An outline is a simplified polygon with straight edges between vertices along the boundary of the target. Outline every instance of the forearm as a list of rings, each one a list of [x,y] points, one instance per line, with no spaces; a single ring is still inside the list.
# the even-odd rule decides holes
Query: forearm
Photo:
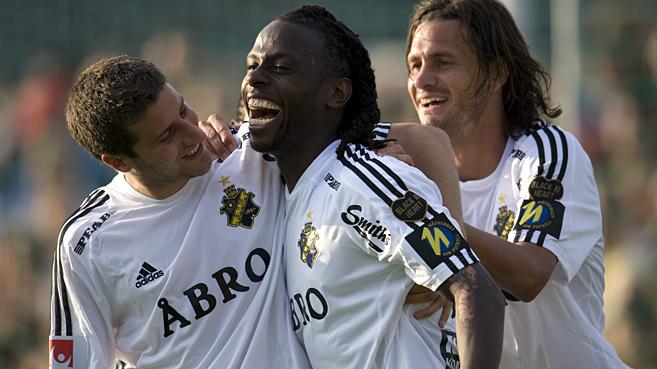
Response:
[[[454,297],[455,302],[457,339],[461,369],[475,368],[479,369],[488,368],[494,369],[498,368],[502,347],[504,320],[504,299],[499,290],[483,267],[478,263],[459,272],[458,278],[450,285],[449,290]]]
[[[542,289],[548,281],[557,262],[556,256],[543,247],[528,243],[521,243],[515,244],[466,224],[469,245],[474,249],[477,255],[498,286],[515,297],[524,301],[531,301]]]
[[[433,127],[425,126],[415,123],[397,123],[392,125],[389,138],[396,140],[403,147],[405,152],[413,159],[414,166],[437,185],[443,197],[443,204],[450,211],[450,215],[457,221],[461,227],[463,235],[467,237],[462,215],[462,208],[457,170],[454,162],[452,146],[448,136],[441,130]]]

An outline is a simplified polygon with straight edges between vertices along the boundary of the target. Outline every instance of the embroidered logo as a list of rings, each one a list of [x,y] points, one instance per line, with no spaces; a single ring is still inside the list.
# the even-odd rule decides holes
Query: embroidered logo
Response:
[[[221,201],[222,205],[219,213],[227,215],[227,225],[231,227],[241,227],[249,229],[252,228],[256,217],[259,214],[260,208],[254,201],[255,194],[252,192],[248,192],[243,188],[237,188],[231,184],[223,190],[225,194]],[[224,186],[229,185],[228,177],[222,177],[221,182]]]
[[[316,228],[312,224],[312,211],[307,212],[307,221],[304,226],[297,244],[300,250],[300,260],[312,269],[314,261],[317,257],[319,252],[316,246],[316,242],[320,239]]]
[[[498,236],[504,239],[507,239],[508,234],[511,230],[515,222],[515,213],[509,209],[506,205],[502,205],[499,210],[495,223],[494,230]]]

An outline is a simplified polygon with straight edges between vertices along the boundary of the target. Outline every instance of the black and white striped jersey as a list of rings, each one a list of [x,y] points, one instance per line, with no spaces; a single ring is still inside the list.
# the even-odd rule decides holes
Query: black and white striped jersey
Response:
[[[306,357],[293,332],[283,272],[282,252],[284,204],[280,173],[276,165],[251,149],[248,135],[242,137],[242,146],[222,164],[215,163],[207,174],[192,179],[179,191],[165,200],[155,200],[142,195],[129,186],[122,175],[117,175],[111,183],[93,192],[65,223],[60,233],[54,261],[50,353],[51,368],[114,368],[114,360],[121,359],[131,368],[309,368]]]
[[[527,303],[516,301],[510,294],[505,319],[505,336],[501,364],[502,368],[626,368],[602,334],[604,323],[603,303],[604,281],[603,257],[604,253],[600,199],[590,160],[578,141],[572,134],[548,122],[537,121],[531,130],[517,139],[509,138],[500,162],[494,173],[483,179],[460,183],[465,222],[511,242],[526,241],[548,249],[558,258],[558,264],[550,280],[533,302]]]
[[[294,328],[315,369],[332,368],[396,368],[458,368],[458,356],[455,344],[453,321],[444,332],[437,327],[437,317],[419,321],[411,316],[416,307],[403,307],[403,300],[414,282],[435,290],[451,276],[478,260],[461,235],[459,227],[442,205],[442,197],[436,185],[417,170],[391,157],[381,157],[359,145],[349,145],[344,155],[336,156],[337,141],[328,146],[305,171],[291,193],[286,193],[286,220],[285,251],[286,275]]]

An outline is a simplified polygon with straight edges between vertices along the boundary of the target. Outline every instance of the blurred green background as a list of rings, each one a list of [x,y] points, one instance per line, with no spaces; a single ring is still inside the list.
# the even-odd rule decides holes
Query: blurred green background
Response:
[[[297,1],[227,1],[17,0],[1,0],[0,9],[0,368],[36,369],[46,367],[48,347],[50,276],[53,251],[60,225],[90,190],[105,183],[113,174],[75,144],[65,130],[63,107],[72,78],[84,67],[103,56],[125,53],[155,61],[202,118],[216,111],[229,118],[235,113],[245,56],[260,29],[281,12],[302,3]],[[530,44],[533,53],[553,74],[553,99],[566,110],[558,123],[577,134],[593,161],[601,192],[607,242],[605,310],[607,314],[606,335],[626,362],[639,369],[657,368],[657,144],[657,2],[653,0],[505,0]],[[418,121],[407,98],[404,47],[406,27],[414,1],[338,0],[315,2],[326,6],[359,34],[370,51],[376,71],[383,118],[389,121]]]

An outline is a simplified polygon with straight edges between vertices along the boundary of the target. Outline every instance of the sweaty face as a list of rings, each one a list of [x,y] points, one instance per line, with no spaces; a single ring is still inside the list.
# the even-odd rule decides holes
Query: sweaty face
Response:
[[[408,90],[412,101],[422,124],[432,125],[444,129],[453,140],[465,135],[479,118],[483,109],[481,97],[475,98],[477,82],[474,78],[477,68],[476,56],[464,37],[458,20],[434,20],[423,23],[416,29],[407,58],[407,65],[409,73],[408,82]]]
[[[306,137],[312,133],[312,125],[316,120],[324,103],[322,97],[325,90],[324,66],[321,62],[321,52],[324,41],[316,32],[303,26],[281,21],[273,21],[261,31],[247,57],[247,71],[242,83],[241,91],[250,123],[251,141],[253,148],[258,151],[271,153],[276,155],[289,150]]]
[[[197,125],[198,121],[196,113],[187,105],[182,97],[171,85],[166,83],[157,100],[136,123],[128,128],[131,135],[137,139],[133,149],[137,157],[124,159],[133,168],[128,174],[130,183],[134,185],[135,181],[152,193],[167,195],[173,194],[187,182],[190,178],[204,174],[209,170],[212,160],[209,152],[204,145],[205,135]]]

